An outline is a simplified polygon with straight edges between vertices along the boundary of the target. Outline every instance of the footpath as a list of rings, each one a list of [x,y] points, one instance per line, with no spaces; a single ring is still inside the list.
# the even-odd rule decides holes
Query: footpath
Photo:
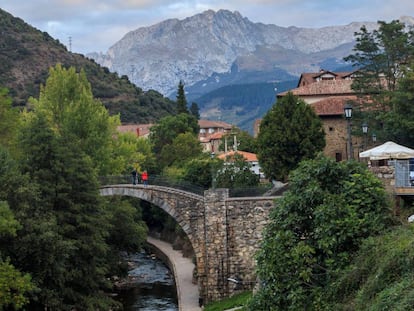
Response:
[[[199,295],[198,286],[192,283],[194,265],[190,258],[183,257],[181,252],[173,249],[171,244],[149,236],[147,238],[147,242],[157,248],[168,257],[171,263],[175,279],[179,309],[181,311],[200,311],[203,309],[199,307]]]

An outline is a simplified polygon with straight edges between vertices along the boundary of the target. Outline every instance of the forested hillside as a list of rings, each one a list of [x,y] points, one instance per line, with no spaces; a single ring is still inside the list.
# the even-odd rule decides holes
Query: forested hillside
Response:
[[[79,71],[82,67],[91,83],[94,97],[102,101],[111,114],[120,113],[122,123],[128,123],[153,122],[173,112],[173,102],[156,91],[143,92],[140,88],[131,83],[126,75],[121,77],[80,54],[71,53],[66,47],[57,40],[53,39],[48,33],[39,31],[23,21],[0,9],[0,85],[9,89],[15,106],[27,106],[28,97],[38,97],[40,85],[45,83],[50,68],[60,62],[64,67],[74,66]]]

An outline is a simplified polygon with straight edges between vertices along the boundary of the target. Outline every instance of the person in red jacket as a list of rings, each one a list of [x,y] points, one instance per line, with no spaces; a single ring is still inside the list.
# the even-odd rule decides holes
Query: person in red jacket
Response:
[[[141,175],[141,177],[142,181],[145,186],[148,185],[148,175],[147,171],[143,171]]]

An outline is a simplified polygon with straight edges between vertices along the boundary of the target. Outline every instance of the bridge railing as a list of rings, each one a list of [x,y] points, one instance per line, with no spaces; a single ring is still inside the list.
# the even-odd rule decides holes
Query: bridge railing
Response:
[[[187,182],[188,181],[174,179],[159,175],[150,175],[148,179],[148,184],[151,185],[161,186],[173,188],[182,190],[186,191],[200,195],[203,195],[206,189],[200,186]],[[132,179],[131,175],[120,175],[118,176],[106,176],[100,177],[100,181],[101,185],[126,184],[132,184]]]
[[[148,182],[151,185],[161,186],[173,188],[183,190],[200,195],[204,195],[204,191],[208,189],[207,188],[191,183],[187,181],[169,178],[165,176],[159,175],[150,175]],[[272,186],[271,184],[264,184],[256,186],[249,187],[245,187],[229,188],[229,197],[248,197],[263,196],[266,192],[270,190]],[[131,175],[117,175],[115,176],[106,176],[100,177],[100,181],[101,185],[128,184],[132,184],[132,179]]]

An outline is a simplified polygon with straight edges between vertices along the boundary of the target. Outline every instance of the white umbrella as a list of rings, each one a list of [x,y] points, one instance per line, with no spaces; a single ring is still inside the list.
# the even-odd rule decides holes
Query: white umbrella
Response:
[[[402,146],[390,141],[374,148],[365,151],[360,153],[359,155],[361,158],[368,157],[372,160],[393,159],[405,159],[414,158],[414,150],[404,146]]]

